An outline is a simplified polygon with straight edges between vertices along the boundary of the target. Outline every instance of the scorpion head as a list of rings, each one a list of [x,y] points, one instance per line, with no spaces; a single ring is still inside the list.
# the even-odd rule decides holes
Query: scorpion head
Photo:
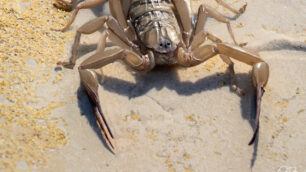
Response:
[[[153,27],[143,34],[143,42],[147,47],[152,49],[158,53],[168,53],[172,52],[176,49],[180,39],[179,38],[179,34],[175,28],[176,27],[168,26],[162,26],[159,24],[155,24],[154,27]]]

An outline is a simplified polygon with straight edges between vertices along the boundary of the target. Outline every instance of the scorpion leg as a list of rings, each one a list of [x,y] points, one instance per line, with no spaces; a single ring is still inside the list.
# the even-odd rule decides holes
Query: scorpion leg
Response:
[[[174,0],[172,1],[175,7],[177,13],[179,17],[179,20],[182,25],[183,29],[183,35],[182,33],[183,40],[186,46],[188,47],[192,29],[191,14],[190,10],[186,1],[184,0]]]
[[[71,11],[73,7],[73,5],[75,1],[73,0],[68,1],[66,0],[53,0],[53,5],[57,8],[61,9],[65,11]]]
[[[202,6],[200,6],[198,10],[197,17],[197,19],[195,27],[193,31],[193,35],[191,36],[194,36],[201,32],[202,31],[204,31],[205,24],[207,20],[207,14]]]
[[[124,32],[129,39],[129,40],[133,41],[136,40],[136,36],[135,31],[133,28],[128,25],[127,20],[127,13],[131,3],[131,0],[109,0],[109,5],[112,16],[116,19],[121,27],[122,29],[123,27]]]
[[[221,59],[227,64],[228,64],[228,70],[230,74],[231,89],[240,95],[244,95],[245,93],[242,89],[237,86],[237,81],[234,69],[234,64],[231,59],[227,56],[220,54]]]
[[[256,91],[256,115],[255,128],[253,136],[249,143],[249,146],[253,144],[256,138],[259,128],[259,120],[261,105],[261,99],[263,95],[264,91],[264,86],[267,84],[269,76],[269,68],[268,64],[261,59],[258,55],[245,50],[240,47],[223,43],[218,43],[217,46],[218,52],[227,56],[229,56],[240,61],[253,66],[252,74],[253,84]]]
[[[199,64],[203,62],[216,55],[217,53],[215,50],[215,46],[213,45],[205,45],[200,48],[195,50],[196,51],[189,52],[182,46],[179,45],[177,52],[177,58],[178,64],[187,67],[194,66]]]
[[[86,23],[78,29],[76,34],[75,36],[74,43],[72,49],[72,54],[70,59],[69,62],[61,62],[61,61],[56,64],[61,65],[62,65],[66,67],[70,67],[73,68],[75,64],[77,58],[77,54],[79,46],[80,40],[82,34],[90,34],[102,28],[104,24],[108,19],[108,17],[103,16],[90,21]],[[97,45],[102,45],[105,46],[106,36],[107,38],[107,32],[102,33],[102,37],[100,43]],[[101,43],[104,42],[103,44]],[[102,48],[97,48],[100,49]],[[97,46],[99,47],[101,46]]]
[[[109,0],[109,5],[112,16],[117,20],[122,28],[124,28],[128,27],[127,21],[125,16],[124,13],[121,1],[119,0]]]
[[[247,7],[247,3],[244,4],[238,11],[230,6],[222,0],[216,0],[217,2],[218,3],[224,7],[228,9],[234,13],[237,15],[235,16],[237,16],[243,12],[244,12],[246,7]]]
[[[221,59],[226,63],[228,64],[228,69],[230,74],[230,78],[231,86],[232,90],[241,95],[244,95],[245,94],[243,90],[238,87],[237,86],[237,82],[235,73],[234,68],[234,64],[231,59],[227,56],[222,54],[220,54]],[[222,43],[222,41],[220,39],[213,35],[207,32],[207,38],[216,43]]]
[[[72,49],[72,54],[70,59],[69,62],[58,62],[58,64],[68,67],[74,67],[77,56],[80,40],[82,34],[89,34],[93,33],[102,28],[105,23],[109,26],[109,29],[105,30],[102,34],[100,42],[99,42],[97,51],[104,50],[105,46],[106,38],[109,37],[111,38],[109,39],[113,39],[113,42],[122,47],[127,49],[134,48],[138,48],[135,44],[131,42],[124,32],[120,27],[118,23],[114,18],[105,16],[103,16],[92,20],[86,23],[80,27],[77,31]]]
[[[235,44],[236,45],[238,45],[235,39],[230,23],[227,19],[218,12],[213,9],[210,7],[206,6],[202,4],[199,8],[199,11],[198,16],[200,17],[197,22],[196,26],[195,33],[200,32],[205,26],[205,22],[207,19],[207,14],[208,14],[212,17],[218,21],[226,24],[227,26],[228,31],[231,37]]]
[[[104,3],[105,3],[106,0],[86,0],[84,1],[79,3],[74,11],[70,20],[66,26],[62,29],[59,31],[65,32],[73,22],[75,19],[75,18],[81,8],[82,9],[93,8],[98,6]]]

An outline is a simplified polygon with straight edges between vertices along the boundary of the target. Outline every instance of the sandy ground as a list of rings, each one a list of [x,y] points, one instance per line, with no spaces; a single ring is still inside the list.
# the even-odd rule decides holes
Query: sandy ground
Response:
[[[54,101],[64,102],[65,105],[53,109],[50,115],[59,119],[64,118],[65,124],[56,124],[65,134],[67,141],[63,146],[44,150],[43,154],[48,155],[43,165],[36,164],[32,165],[40,171],[177,171],[274,171],[301,172],[306,171],[306,134],[305,130],[306,116],[306,13],[306,2],[302,0],[260,0],[254,1],[250,0],[245,12],[239,17],[231,22],[236,39],[239,43],[248,42],[246,48],[256,51],[270,66],[270,77],[262,103],[261,124],[258,138],[253,146],[246,145],[252,136],[255,113],[254,96],[251,80],[250,67],[235,60],[235,69],[237,73],[238,84],[247,94],[241,97],[230,90],[229,83],[229,76],[226,72],[227,67],[218,56],[200,65],[190,68],[158,68],[146,74],[142,74],[132,71],[119,61],[102,68],[105,76],[99,91],[103,109],[106,115],[115,137],[112,141],[115,145],[113,153],[106,144],[95,121],[88,99],[80,83],[77,69],[54,70],[55,65],[52,66],[51,76],[62,74],[60,82],[41,85],[36,90],[41,101],[49,102]],[[92,54],[102,32],[98,32],[81,38],[80,57],[79,63]],[[102,14],[107,12],[107,6],[88,10],[82,10],[68,33],[73,33],[81,24]],[[226,29],[226,25],[209,18],[206,29],[226,42],[232,42]],[[233,15],[218,5],[213,0],[205,1],[195,0],[191,2],[194,13],[201,3],[208,4],[229,18]],[[67,58],[74,38],[65,36],[66,44],[66,51],[58,58]],[[228,1],[237,9],[247,1]],[[18,165],[20,169],[26,170],[29,164]],[[8,103],[4,99],[0,99],[0,104]]]

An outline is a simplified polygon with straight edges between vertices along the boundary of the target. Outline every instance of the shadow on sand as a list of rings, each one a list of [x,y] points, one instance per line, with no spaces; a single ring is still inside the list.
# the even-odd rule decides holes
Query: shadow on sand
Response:
[[[213,75],[200,79],[195,82],[184,81],[180,81],[178,76],[174,67],[156,67],[155,69],[145,74],[137,73],[135,75],[136,79],[136,83],[133,83],[112,77],[106,76],[104,78],[103,85],[100,81],[100,84],[105,90],[129,97],[130,99],[145,95],[148,92],[152,89],[160,90],[163,88],[167,88],[176,91],[178,95],[185,96],[189,96],[193,94],[203,92],[203,91],[214,90],[225,86],[229,86],[229,80],[230,82],[229,74]],[[247,93],[243,96],[240,96],[241,100],[240,106],[242,113],[242,118],[249,121],[250,124],[254,130],[254,127],[256,110],[255,103],[253,88],[251,80],[251,76],[248,74],[237,74],[238,83],[239,87],[243,89]],[[112,152],[110,148],[104,139],[98,126],[94,115],[92,110],[91,103],[86,95],[86,91],[81,85],[78,91],[78,102],[81,112],[87,117],[90,124],[101,140],[106,148]],[[256,159],[257,153],[258,142],[256,138],[254,146],[253,156],[252,157],[250,166],[253,167]],[[221,83],[227,83],[225,85]],[[248,146],[246,142],[245,146]],[[103,101],[102,104],[103,107]]]

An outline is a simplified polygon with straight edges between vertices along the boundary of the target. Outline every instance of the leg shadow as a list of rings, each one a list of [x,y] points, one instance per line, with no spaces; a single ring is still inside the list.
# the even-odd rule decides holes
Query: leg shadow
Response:
[[[253,85],[252,84],[252,78],[251,74],[247,75],[248,74],[244,75],[242,81],[243,79],[244,84],[240,85],[242,84],[238,85],[243,87],[242,88],[247,94],[243,95],[245,96],[239,96],[241,97],[241,101],[240,105],[243,119],[248,120],[253,130],[254,131],[255,131],[256,109],[256,98]],[[257,157],[258,141],[259,135],[259,131],[257,134],[257,137],[253,145],[253,152],[252,157],[250,163],[250,168],[253,168],[254,165]],[[247,147],[247,142],[246,145]]]

